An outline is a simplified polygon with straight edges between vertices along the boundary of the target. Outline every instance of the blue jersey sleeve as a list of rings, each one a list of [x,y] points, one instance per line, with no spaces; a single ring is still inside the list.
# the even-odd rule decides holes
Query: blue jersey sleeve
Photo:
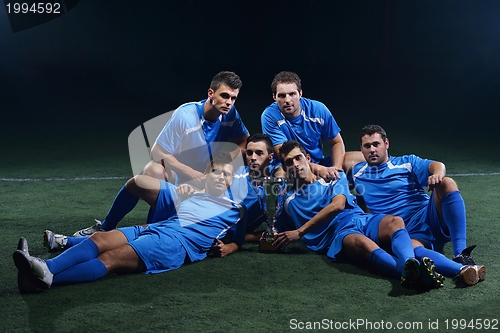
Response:
[[[288,139],[280,127],[278,123],[280,121],[284,121],[278,108],[277,103],[273,103],[265,109],[261,116],[262,132],[270,137],[273,145],[274,146],[281,144]]]
[[[428,185],[429,169],[429,165],[435,161],[427,159],[424,159],[412,154],[412,155],[405,156],[411,164],[412,166],[412,171],[415,175],[419,184],[423,187],[425,187]]]
[[[329,109],[323,103],[316,101],[311,101],[314,102],[313,107],[313,114],[318,115],[318,118],[324,119],[324,125],[322,128],[322,138],[325,140],[329,140],[335,138],[339,134],[341,130]]]
[[[234,117],[233,124],[230,136],[232,139],[236,138],[249,134],[249,132],[243,122],[240,115],[237,111],[238,110],[234,109],[235,114]]]
[[[181,146],[183,137],[184,137],[187,130],[194,128],[199,124],[200,120],[194,103],[188,103],[181,106],[175,110],[172,116],[166,124],[156,139],[156,143],[158,144],[170,154],[175,154],[180,153]],[[201,102],[196,104],[200,105]]]

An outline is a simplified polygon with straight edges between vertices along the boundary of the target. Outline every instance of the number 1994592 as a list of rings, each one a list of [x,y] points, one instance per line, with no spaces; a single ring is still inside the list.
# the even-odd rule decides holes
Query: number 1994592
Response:
[[[33,4],[25,3],[6,3],[7,12],[8,14],[12,13],[16,14],[21,13],[21,14],[32,13],[36,13],[40,14],[44,13],[49,14],[61,14],[61,4],[56,2],[54,3],[31,3]]]

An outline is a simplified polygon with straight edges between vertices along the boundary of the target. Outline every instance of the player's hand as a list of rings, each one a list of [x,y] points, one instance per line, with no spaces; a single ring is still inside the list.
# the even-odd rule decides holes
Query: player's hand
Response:
[[[203,173],[190,168],[187,168],[184,173],[187,179],[188,178],[189,179],[188,183],[192,186],[197,189],[204,189],[205,185],[206,175]]]
[[[322,166],[319,171],[318,176],[322,178],[327,182],[331,182],[330,181],[335,179],[339,179],[340,177],[339,171],[342,171],[342,169],[338,169],[335,167],[326,167]]]
[[[276,235],[273,244],[278,250],[282,250],[291,243],[300,239],[299,231],[297,230],[290,230],[292,231],[287,231],[279,233]]]
[[[221,257],[221,258],[226,256],[233,252],[230,246],[222,242],[222,241],[218,239],[216,240],[217,244],[214,244],[211,248],[211,252],[217,257]]]
[[[176,192],[180,199],[183,200],[184,200],[192,196],[196,191],[193,187],[188,184],[182,184],[177,187]]]
[[[445,176],[441,174],[433,174],[428,177],[428,190],[431,191],[435,188],[436,185],[440,184]]]

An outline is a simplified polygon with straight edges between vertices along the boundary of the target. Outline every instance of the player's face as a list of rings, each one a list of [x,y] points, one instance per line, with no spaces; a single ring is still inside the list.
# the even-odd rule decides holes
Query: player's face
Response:
[[[227,114],[234,105],[239,93],[239,89],[232,89],[227,86],[223,84],[215,91],[211,89],[208,90],[208,96],[211,101],[212,107],[216,108],[219,112],[223,114]]]
[[[273,154],[269,154],[266,148],[266,145],[264,141],[260,141],[258,142],[249,142],[246,147],[246,161],[249,168],[256,177],[260,177],[263,176],[264,170],[268,167],[270,162],[273,157]]]
[[[292,118],[297,117],[300,113],[300,104],[299,100],[302,95],[302,91],[299,91],[297,85],[294,83],[278,83],[276,89],[276,94],[272,96],[277,103],[280,110],[285,117],[286,118]]]
[[[300,150],[299,148],[295,148],[289,152],[286,156],[282,156],[287,175],[290,178],[296,178],[306,179],[310,172],[310,168],[309,163],[310,159],[309,155],[305,156]]]
[[[212,169],[206,176],[206,192],[211,194],[215,196],[219,196],[223,194],[226,189],[231,185],[233,177],[233,166],[229,164],[214,164]]]
[[[366,161],[372,166],[376,166],[388,162],[388,153],[389,143],[387,137],[384,141],[379,133],[374,134],[369,136],[365,134],[362,138],[361,143],[361,150],[363,154]]]

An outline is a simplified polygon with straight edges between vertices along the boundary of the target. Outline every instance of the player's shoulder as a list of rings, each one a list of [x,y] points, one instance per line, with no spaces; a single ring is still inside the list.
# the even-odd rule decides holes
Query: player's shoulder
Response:
[[[359,162],[353,166],[353,170],[352,173],[355,174],[361,170],[361,169],[366,168],[367,165],[368,167],[368,163],[366,161],[362,161],[360,162]]]
[[[266,107],[262,113],[262,115],[271,116],[279,115],[280,113],[280,111],[277,102],[274,102],[272,103]]]
[[[301,97],[300,101],[302,107],[305,112],[314,110],[315,111],[329,111],[327,107],[324,103],[317,100],[310,99],[305,97]]]
[[[172,116],[172,118],[179,120],[179,119],[188,120],[194,120],[198,121],[200,113],[203,109],[203,105],[204,101],[199,101],[201,102],[188,102],[181,105],[175,110]]]

